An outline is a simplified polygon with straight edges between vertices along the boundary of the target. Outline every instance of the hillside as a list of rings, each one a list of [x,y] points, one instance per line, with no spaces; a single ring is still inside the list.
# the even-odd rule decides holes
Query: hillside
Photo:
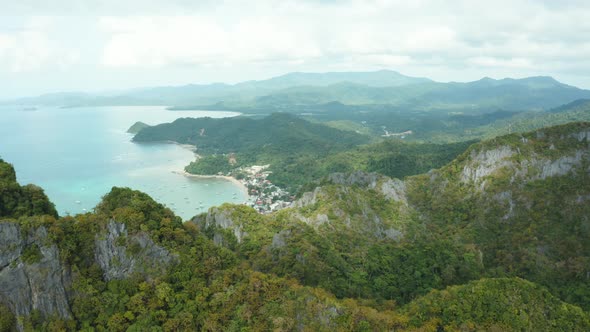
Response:
[[[590,102],[586,99],[580,99],[551,109],[530,111],[510,111],[499,109],[479,109],[477,105],[474,110],[463,110],[451,109],[445,112],[410,111],[406,109],[386,106],[356,106],[331,104],[323,106],[323,110],[317,110],[310,113],[305,113],[305,118],[311,121],[322,123],[345,130],[360,131],[370,136],[380,136],[386,132],[403,132],[411,130],[413,134],[404,136],[406,141],[444,143],[486,139],[517,132],[521,133],[545,127],[580,121],[590,121]]]
[[[490,276],[519,276],[545,285],[563,299],[588,307],[590,293],[586,283],[588,260],[590,256],[588,225],[589,205],[585,203],[590,194],[590,173],[588,167],[590,156],[589,123],[572,123],[565,125],[540,129],[534,132],[503,136],[471,146],[464,154],[448,165],[431,173],[414,177],[408,181],[408,200],[428,225],[429,231],[422,234],[427,237],[452,236],[456,241],[475,244],[481,252],[484,264]]]
[[[588,225],[590,185],[588,166],[590,162],[589,123],[574,123],[520,135],[511,135],[472,145],[467,151],[448,165],[427,174],[409,177],[402,181],[368,173],[334,174],[296,201],[293,208],[282,210],[271,216],[255,216],[247,209],[225,206],[194,219],[213,239],[249,259],[256,269],[294,278],[307,285],[322,287],[342,297],[364,296],[406,303],[434,288],[438,289],[485,277],[520,277],[547,286],[555,296],[588,309],[590,305],[590,295],[586,284],[588,260],[590,256]]]
[[[223,119],[181,119],[169,124],[164,124],[144,129],[133,138],[135,142],[173,141],[183,144],[196,145],[200,158],[185,168],[190,173],[209,175],[220,172],[224,174],[231,173],[238,177],[240,167],[247,166],[271,164],[269,169],[273,173],[268,177],[273,183],[293,190],[335,172],[348,172],[359,170],[401,178],[426,172],[431,169],[440,167],[449,162],[464,151],[473,141],[448,144],[426,144],[408,143],[397,140],[384,140],[373,143],[368,137],[349,130],[341,130],[323,123],[311,123],[293,115],[277,113],[260,119],[242,117]]]
[[[523,134],[514,134],[474,144],[449,164],[435,171],[399,180],[369,172],[335,173],[322,180],[291,207],[269,215],[261,215],[246,206],[225,204],[184,223],[172,212],[143,193],[125,188],[113,188],[92,213],[62,218],[24,211],[19,220],[5,214],[0,216],[0,329],[20,328],[42,330],[146,330],[152,328],[167,330],[312,330],[316,331],[453,330],[587,330],[590,324],[587,273],[590,254],[587,199],[590,195],[590,123],[574,123]],[[15,183],[14,169],[1,161],[5,181],[0,186]]]
[[[190,144],[197,147],[197,153],[203,157],[187,167],[187,171],[197,174],[216,174],[220,172],[226,173],[241,166],[270,164],[273,173],[269,180],[286,187],[295,187],[308,181],[313,176],[315,159],[349,149],[357,145],[368,142],[370,138],[348,131],[343,131],[319,124],[313,124],[292,115],[277,113],[260,119],[242,117],[219,119],[204,118],[200,119],[178,119],[172,123],[159,125],[143,129],[132,139],[136,142],[165,141],[173,141],[183,144]],[[234,154],[234,162],[230,163],[228,159],[229,154]]]
[[[54,205],[49,201],[42,188],[32,184],[23,186],[19,185],[16,178],[16,174],[12,165],[5,162],[0,157],[0,216],[14,218],[38,215],[50,215],[56,217],[57,213]]]

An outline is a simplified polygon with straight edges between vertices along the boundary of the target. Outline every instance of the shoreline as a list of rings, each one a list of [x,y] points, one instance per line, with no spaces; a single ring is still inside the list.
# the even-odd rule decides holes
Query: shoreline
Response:
[[[248,188],[239,180],[235,178],[230,176],[218,175],[204,175],[192,174],[187,172],[183,170],[184,171],[171,171],[174,173],[186,176],[187,177],[197,178],[204,179],[220,179],[225,180],[231,182],[240,187],[246,198],[244,199],[249,200],[250,196],[248,192]]]

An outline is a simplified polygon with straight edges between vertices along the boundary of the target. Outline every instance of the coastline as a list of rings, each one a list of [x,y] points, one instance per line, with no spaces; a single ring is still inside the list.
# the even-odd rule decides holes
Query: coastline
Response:
[[[206,179],[221,179],[232,182],[233,183],[240,187],[246,198],[247,199],[250,197],[248,191],[248,190],[244,183],[235,178],[230,176],[216,175],[202,175],[192,174],[187,172],[183,170],[184,171],[173,171],[173,173],[179,174],[188,177]]]
[[[247,201],[250,197],[248,189],[244,183],[239,180],[235,178],[230,176],[216,175],[205,175],[191,174],[184,170],[178,171],[173,170],[172,172],[178,174],[188,177],[206,179],[222,179],[233,183],[239,187],[245,196]],[[163,141],[164,143],[173,144],[177,145],[192,152],[195,158],[195,160],[199,160],[201,157],[197,152],[196,146],[189,144],[183,144],[173,141],[167,140],[169,141]]]

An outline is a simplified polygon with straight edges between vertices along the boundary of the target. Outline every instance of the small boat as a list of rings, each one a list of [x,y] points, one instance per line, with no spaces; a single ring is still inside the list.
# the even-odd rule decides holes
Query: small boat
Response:
[[[74,202],[77,204],[81,204],[81,201],[77,200]]]

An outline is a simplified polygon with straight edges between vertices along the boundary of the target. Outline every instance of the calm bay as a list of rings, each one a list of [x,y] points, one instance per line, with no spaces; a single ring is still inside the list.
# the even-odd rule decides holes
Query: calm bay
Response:
[[[247,198],[241,187],[225,179],[187,177],[179,173],[194,157],[194,153],[187,148],[174,144],[161,143],[155,144],[139,144],[131,142],[132,136],[125,131],[138,120],[151,125],[172,121],[182,117],[211,117],[215,118],[235,116],[239,113],[215,111],[168,111],[163,106],[87,107],[63,108],[52,107],[24,108],[3,105],[0,109],[0,158],[14,165],[20,184],[33,183],[42,187],[61,215],[82,213],[93,209],[100,200],[113,186],[128,187],[145,192],[157,201],[166,205],[185,220],[214,206],[227,202],[238,203],[244,202]]]

